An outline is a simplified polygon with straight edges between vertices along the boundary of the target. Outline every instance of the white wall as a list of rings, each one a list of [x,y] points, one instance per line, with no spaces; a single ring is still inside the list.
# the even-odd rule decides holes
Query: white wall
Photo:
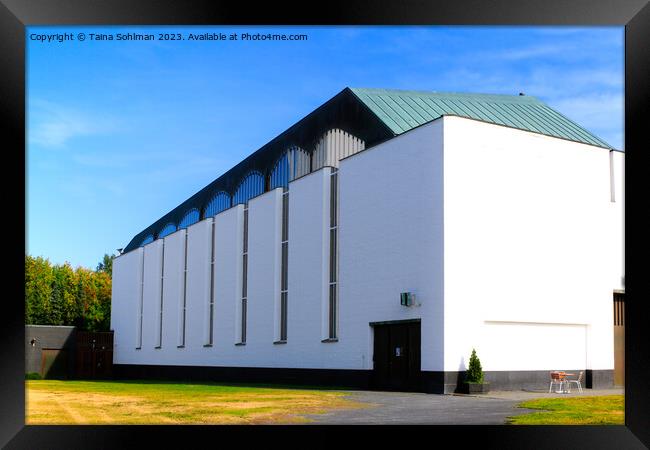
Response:
[[[208,331],[206,317],[209,312],[211,243],[211,220],[203,220],[187,228],[188,236],[187,281],[186,306],[186,341],[185,346],[189,349],[203,350],[203,345],[208,343]]]
[[[338,357],[338,343],[321,343],[326,336],[326,308],[329,277],[329,209],[331,168],[326,167],[289,183],[288,271],[288,313],[287,344],[279,346],[281,351],[291,354],[291,367],[323,368],[327,367],[340,368],[346,367],[351,363]]]
[[[214,290],[215,294],[214,341],[212,348],[207,348],[207,356],[197,364],[214,365],[245,365],[241,358],[241,353],[244,349],[234,345],[238,340],[239,321],[238,306],[241,299],[242,268],[243,216],[244,205],[238,205],[215,216],[215,261]]]
[[[573,142],[457,117],[444,117],[445,287],[445,371],[464,370],[472,348],[476,348],[484,370],[540,370],[570,368],[613,369],[612,291],[616,286],[613,279],[613,261],[620,261],[620,249],[615,224],[618,205],[610,202],[609,163],[608,150]],[[577,338],[571,339],[563,346],[556,344],[557,332],[571,329],[585,329],[586,347],[581,356],[573,351],[583,345]],[[504,335],[488,322],[512,322],[504,329],[514,330],[511,342],[497,338]],[[546,352],[549,346],[557,347],[557,352]],[[536,356],[532,362],[524,351]],[[567,354],[575,355],[570,362]]]
[[[115,331],[114,336],[114,363],[120,363],[127,362],[137,344],[137,335],[141,286],[141,272],[143,252],[142,247],[133,251],[115,258],[113,262],[111,317],[110,328]]]
[[[186,230],[183,229],[167,236],[163,239],[157,240],[143,247],[144,258],[144,283],[142,332],[143,340],[141,348],[136,350],[137,340],[138,320],[137,301],[133,316],[136,332],[133,339],[133,343],[122,348],[119,356],[114,357],[114,363],[130,364],[173,364],[180,350],[176,347],[180,344],[181,334],[181,314],[183,298],[183,280],[185,241]],[[161,275],[164,275],[162,297],[163,302],[162,313],[163,332],[160,348],[158,348],[159,339],[161,287]],[[115,339],[117,339],[124,326],[115,328]],[[164,252],[164,266],[162,258]],[[143,270],[141,265],[138,270]]]
[[[496,361],[501,362],[505,370],[570,370],[586,368],[587,330],[587,325],[547,323],[503,322],[486,321],[483,326],[482,335],[486,345],[481,345],[479,358],[483,364],[489,362],[492,367]],[[516,359],[516,368],[506,368],[513,366],[513,359]],[[544,361],[545,365],[540,367],[540,361]],[[464,362],[468,364],[469,354]]]
[[[159,333],[161,293],[162,261],[163,239],[152,242],[144,247],[144,262],[143,307],[142,330],[142,353],[147,353],[153,350],[159,343]]]
[[[612,282],[613,286],[617,289],[623,290],[625,287],[625,228],[624,218],[625,198],[625,154],[618,151],[611,151],[614,177],[614,202],[612,206],[614,210],[614,214],[612,214],[613,226],[613,234],[616,238],[614,256],[612,259],[613,266],[612,273],[614,278]]]
[[[248,354],[254,352],[255,358],[259,363],[266,366],[273,365],[273,360],[278,357],[273,354],[274,348],[273,344],[278,338],[275,334],[275,325],[277,320],[276,307],[279,302],[280,290],[280,257],[282,189],[278,188],[255,198],[249,201],[248,232],[248,290],[247,313],[247,339],[244,351]]]
[[[363,360],[363,367],[372,368],[372,337],[369,322],[421,318],[421,366],[423,370],[442,370],[442,297],[443,293],[442,240],[442,121],[436,121],[417,128],[384,143],[341,161],[340,168],[340,222],[339,231],[340,253],[340,344]],[[400,304],[400,292],[413,292],[422,307],[405,307]]]
[[[622,230],[622,153],[615,153],[617,202],[610,202],[608,150],[456,117],[444,117],[339,162],[339,342],[325,343],[328,321],[330,170],[329,166],[293,181],[289,184],[288,343],[273,344],[279,337],[279,313],[282,189],[271,191],[249,201],[249,246],[247,343],[239,346],[242,281],[243,204],[215,215],[214,343],[207,348],[212,217],[188,228],[186,348],[178,348],[183,281],[185,229],[166,237],[163,348],[155,349],[160,299],[161,239],[114,260],[112,326],[115,331],[115,363],[356,369],[372,369],[372,322],[421,318],[423,371],[463,370],[472,348],[476,348],[485,370],[539,370],[571,368],[609,369],[613,368],[612,293],[622,276],[622,239],[615,238]],[[142,259],[143,252],[145,262],[143,347],[135,351]],[[405,307],[398,302],[400,292],[413,292],[421,306]]]
[[[167,353],[168,349],[172,348],[174,349],[181,344],[182,326],[183,286],[184,280],[183,276],[184,268],[185,242],[186,229],[184,229],[165,237],[164,262],[163,307],[163,336],[161,349],[155,349],[159,353]]]

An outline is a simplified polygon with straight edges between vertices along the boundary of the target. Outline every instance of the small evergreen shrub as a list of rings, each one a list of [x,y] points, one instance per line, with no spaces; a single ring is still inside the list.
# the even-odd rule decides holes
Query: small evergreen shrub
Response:
[[[25,379],[28,380],[38,380],[42,379],[41,375],[39,373],[35,372],[30,372],[25,375]]]
[[[465,381],[468,383],[476,383],[480,384],[484,383],[484,375],[479,358],[477,356],[474,348],[470,357],[468,369],[466,373]]]

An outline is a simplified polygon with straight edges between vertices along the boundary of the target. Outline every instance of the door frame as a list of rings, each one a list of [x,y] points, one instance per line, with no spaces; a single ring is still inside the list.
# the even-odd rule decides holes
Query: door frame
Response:
[[[418,354],[419,364],[418,371],[414,379],[409,378],[409,379],[405,381],[407,388],[398,390],[403,391],[417,391],[421,390],[421,365],[422,349],[421,326],[421,318],[415,318],[413,319],[393,320],[369,322],[369,325],[372,329],[372,341],[370,347],[372,350],[371,358],[372,364],[371,387],[379,389],[394,389],[377,381],[378,373],[376,372],[375,359],[375,344],[376,334],[375,327],[388,326],[402,325],[419,324],[419,334],[420,338],[418,343],[419,347],[417,350]]]

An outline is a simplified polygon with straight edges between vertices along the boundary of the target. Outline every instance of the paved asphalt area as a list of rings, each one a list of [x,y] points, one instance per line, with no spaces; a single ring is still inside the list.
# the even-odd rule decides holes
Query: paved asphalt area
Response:
[[[363,391],[347,391],[349,399],[366,404],[369,408],[346,410],[339,410],[323,414],[303,416],[311,420],[308,424],[351,424],[377,425],[406,424],[449,425],[505,425],[507,417],[534,412],[533,410],[514,407],[519,403],[532,398],[571,397],[593,395],[602,395],[623,394],[623,389],[594,390],[588,389],[582,394],[573,391],[569,394],[559,394],[540,391],[503,391],[474,396],[464,395],[442,395],[419,393]]]

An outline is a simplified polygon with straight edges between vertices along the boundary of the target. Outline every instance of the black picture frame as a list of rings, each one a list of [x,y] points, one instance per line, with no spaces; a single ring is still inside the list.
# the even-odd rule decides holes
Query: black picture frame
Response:
[[[300,433],[325,445],[343,445],[338,432],[342,428],[364,440],[353,445],[370,445],[399,437],[418,446],[412,433],[433,443],[466,443],[470,437],[484,448],[557,448],[624,449],[650,447],[648,358],[648,276],[643,269],[648,249],[647,188],[644,159],[648,149],[647,125],[650,100],[648,81],[650,70],[650,7],[647,0],[614,1],[598,0],[519,0],[458,0],[443,2],[423,1],[335,0],[320,4],[263,2],[256,4],[237,2],[150,0],[0,0],[0,110],[2,114],[5,172],[2,178],[7,230],[13,236],[25,235],[25,182],[17,186],[25,169],[25,26],[37,25],[346,25],[610,25],[625,26],[625,73],[626,231],[626,331],[625,426],[559,426],[545,427],[481,426],[419,427],[415,430],[396,427],[257,427],[252,431],[248,427],[116,426],[25,426],[24,351],[24,249],[19,238],[10,239],[13,244],[6,249],[5,292],[1,327],[0,366],[0,444],[6,448],[75,448],[196,447],[200,441],[214,445],[248,445],[259,439],[271,439],[277,433]],[[306,446],[312,441],[285,439],[278,443]]]

